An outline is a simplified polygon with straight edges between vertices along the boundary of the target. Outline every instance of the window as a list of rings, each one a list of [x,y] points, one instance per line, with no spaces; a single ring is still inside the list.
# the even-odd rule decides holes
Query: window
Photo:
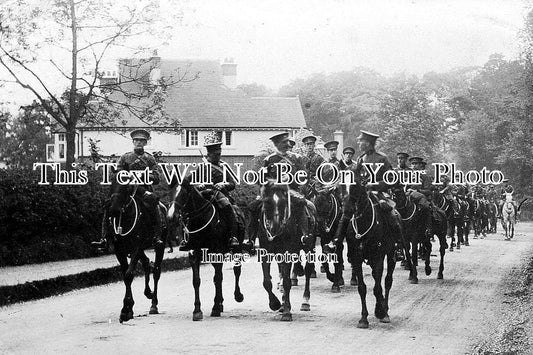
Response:
[[[230,131],[225,131],[225,145],[229,146],[232,145],[232,132]]]
[[[54,144],[47,144],[46,147],[46,160],[47,162],[51,162],[55,161],[55,157]]]
[[[58,141],[62,142],[66,140],[65,134],[58,134]]]
[[[56,137],[54,151],[55,156],[55,160],[60,161],[65,161],[66,159],[66,134],[62,133],[58,133]]]
[[[199,142],[198,135],[198,131],[194,131],[184,130],[181,135],[181,145],[186,147],[197,146],[198,146]]]

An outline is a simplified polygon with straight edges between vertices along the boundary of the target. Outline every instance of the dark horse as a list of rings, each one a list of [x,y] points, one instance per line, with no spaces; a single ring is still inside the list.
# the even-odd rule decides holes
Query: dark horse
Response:
[[[418,283],[417,271],[416,269],[418,257],[418,248],[420,244],[423,249],[423,258],[425,262],[425,271],[426,275],[430,275],[432,271],[430,264],[430,259],[432,247],[431,238],[433,236],[426,235],[425,231],[426,227],[425,222],[425,217],[410,198],[406,196],[403,189],[398,188],[393,190],[394,199],[397,203],[396,207],[402,217],[404,228],[404,234],[407,240],[411,245],[412,267],[409,279],[414,284]],[[438,236],[440,247],[440,262],[437,276],[438,280],[443,278],[444,262],[444,257],[447,246],[446,237],[448,227],[447,220],[444,211],[435,206],[433,207],[432,224],[433,233]]]
[[[300,255],[300,250],[311,252],[314,245],[314,236],[308,246],[303,246],[298,225],[296,219],[296,208],[303,208],[303,206],[295,206],[290,197],[290,193],[288,185],[276,185],[269,183],[261,187],[263,199],[261,214],[261,226],[259,236],[259,242],[261,250],[259,254],[262,263],[263,279],[263,285],[269,296],[269,306],[271,310],[282,312],[281,321],[292,321],[290,298],[291,282],[291,267],[294,261],[291,257],[284,258],[280,255]],[[278,264],[282,279],[283,291],[283,307],[272,289],[272,279],[270,269],[273,257]],[[310,311],[310,280],[311,274],[314,269],[314,263],[307,262],[305,266],[305,286],[301,311]]]
[[[358,323],[358,328],[368,328],[368,312],[366,302],[366,296],[367,288],[364,282],[362,265],[365,259],[372,269],[372,275],[375,281],[374,290],[374,295],[376,299],[375,315],[382,323],[389,323],[390,319],[388,314],[389,304],[388,306],[389,294],[393,280],[393,273],[395,266],[395,240],[385,214],[379,205],[377,198],[373,193],[368,193],[363,185],[357,183],[348,186],[349,197],[345,199],[344,204],[350,203],[355,215],[350,221],[346,235],[350,263],[354,269],[358,284],[358,291],[361,299],[362,307],[361,318]],[[385,279],[385,295],[383,295],[382,280],[385,256],[387,257],[387,271]]]
[[[104,223],[109,223],[110,227],[104,226],[106,230],[110,230],[114,238],[114,249],[123,275],[126,291],[120,316],[120,322],[127,321],[133,318],[133,309],[134,301],[131,286],[134,276],[134,270],[140,260],[145,273],[145,284],[144,295],[153,301],[149,313],[158,314],[158,299],[157,294],[166,237],[167,232],[165,212],[158,208],[158,215],[162,222],[161,239],[155,239],[156,230],[147,207],[137,193],[137,186],[118,184],[115,179],[111,186],[109,204],[105,212]],[[152,293],[149,284],[151,267],[149,259],[143,250],[153,246],[155,251],[155,261],[153,265],[153,273],[154,289]],[[128,264],[128,255],[130,259]]]
[[[193,285],[195,292],[195,298],[193,316],[193,321],[203,320],[199,291],[201,281],[200,276],[200,266],[203,256],[212,256],[212,260],[203,260],[211,263],[215,271],[213,280],[215,287],[214,303],[211,314],[212,317],[219,317],[223,311],[223,300],[222,287],[223,275],[222,270],[224,257],[228,255],[228,227],[225,220],[221,219],[218,211],[213,202],[204,198],[200,191],[186,179],[174,188],[174,197],[168,212],[169,219],[174,220],[180,215],[184,232],[188,236],[190,249],[189,254],[189,261],[193,274]],[[239,283],[241,272],[241,263],[235,263],[234,268],[235,282],[234,297],[237,302],[242,302],[244,298],[240,290]],[[244,238],[244,229],[242,225],[243,213],[234,205],[237,219],[242,221],[238,225],[237,236],[241,244]]]
[[[314,202],[317,212],[317,225],[316,234],[321,240],[322,251],[324,251],[326,245],[333,241],[342,213],[342,202],[336,198],[333,187],[326,187],[316,190],[316,197]],[[338,262],[334,264],[334,272],[330,273],[329,263],[325,262],[322,265],[326,274],[328,279],[333,283],[331,292],[340,292],[340,286],[345,285],[342,274],[343,266],[343,251],[344,245],[340,244],[335,250]]]

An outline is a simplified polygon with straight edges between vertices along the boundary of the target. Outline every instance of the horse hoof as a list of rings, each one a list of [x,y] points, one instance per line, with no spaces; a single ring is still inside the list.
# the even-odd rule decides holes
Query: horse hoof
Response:
[[[456,249],[458,250],[461,249],[460,245],[457,245]]]
[[[317,278],[317,276],[316,271],[313,270],[310,275],[310,278]]]
[[[203,319],[203,314],[200,310],[199,312],[193,312],[193,321],[199,321]]]
[[[469,242],[465,242],[464,246],[465,244],[465,246],[469,246]]]
[[[322,265],[321,264],[320,271],[322,273],[326,273],[326,268]]]
[[[292,314],[290,313],[284,313],[281,318],[281,321],[290,321],[294,320],[292,318]]]
[[[443,279],[443,274],[441,273],[439,273],[437,277],[437,279]]]
[[[344,286],[345,284],[344,278],[341,276],[339,279],[339,286]]]
[[[298,279],[291,279],[291,285],[293,286],[297,286],[298,284]]]
[[[410,282],[412,284],[418,284],[418,278],[415,277],[411,279]]]
[[[426,266],[425,268],[425,272],[428,277],[431,273],[432,271],[432,268],[429,266]]]
[[[125,312],[121,313],[119,321],[120,321],[120,323],[126,322],[133,318],[133,311],[128,311],[130,312]]]
[[[360,328],[365,329],[369,328],[369,324],[368,321],[364,320],[360,320],[358,323],[357,328]]]
[[[353,286],[357,286],[357,280],[352,278],[350,281],[350,285]]]
[[[390,318],[388,315],[379,320],[382,323],[390,323]]]
[[[269,303],[269,308],[273,311],[277,311],[281,308],[281,304],[278,298],[276,297],[272,298]]]
[[[310,305],[307,303],[302,303],[300,310],[301,311],[310,311]]]
[[[234,293],[234,298],[236,302],[241,303],[244,299],[244,297],[242,293]]]
[[[221,315],[221,314],[220,310],[212,309],[212,311],[210,315],[212,317],[220,317]]]
[[[157,306],[151,306],[149,312],[149,314],[159,314]]]
[[[333,285],[332,284],[331,292],[334,293],[340,293],[341,291],[339,286]]]

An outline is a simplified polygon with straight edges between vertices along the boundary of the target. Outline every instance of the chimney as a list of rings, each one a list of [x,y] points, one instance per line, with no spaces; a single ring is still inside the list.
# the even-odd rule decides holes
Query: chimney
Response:
[[[224,63],[221,64],[222,73],[223,79],[223,83],[226,87],[230,89],[234,89],[237,87],[236,80],[237,73],[236,69],[238,65],[234,63],[234,59],[232,58],[225,58]]]
[[[155,49],[152,54],[152,56],[149,61],[150,75],[149,73],[150,78],[149,79],[151,84],[153,85],[157,85],[161,77],[161,68],[160,70],[161,59],[158,55],[158,53],[157,49]]]
[[[343,152],[342,151],[344,148],[344,134],[342,130],[336,130],[333,134],[333,136],[334,140],[339,142],[339,151]]]

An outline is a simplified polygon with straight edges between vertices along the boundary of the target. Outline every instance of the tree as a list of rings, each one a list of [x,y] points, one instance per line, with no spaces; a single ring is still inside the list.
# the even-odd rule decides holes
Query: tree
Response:
[[[10,167],[20,167],[32,169],[33,163],[43,160],[45,153],[45,147],[49,140],[49,134],[51,126],[50,118],[39,103],[33,102],[32,104],[21,107],[18,115],[14,116],[7,112],[4,113],[0,119],[0,157],[4,158]]]
[[[135,116],[150,124],[172,121],[164,112],[164,101],[167,87],[188,79],[186,73],[177,72],[175,77],[157,77],[158,57],[154,56],[146,60],[122,61],[118,81],[106,80],[104,69],[110,59],[125,53],[132,56],[158,46],[168,40],[171,20],[178,22],[174,9],[183,10],[178,6],[165,6],[156,0],[126,1],[96,0],[77,1],[73,0],[12,0],[0,10],[0,63],[10,79],[3,81],[14,83],[31,92],[46,112],[65,129],[67,146],[66,159],[68,169],[74,160],[76,127],[82,122],[87,121],[104,125],[112,125],[125,116]],[[180,122],[173,121],[167,125],[178,125]],[[48,76],[50,70],[55,70],[55,75]],[[68,82],[68,90],[63,89]]]

